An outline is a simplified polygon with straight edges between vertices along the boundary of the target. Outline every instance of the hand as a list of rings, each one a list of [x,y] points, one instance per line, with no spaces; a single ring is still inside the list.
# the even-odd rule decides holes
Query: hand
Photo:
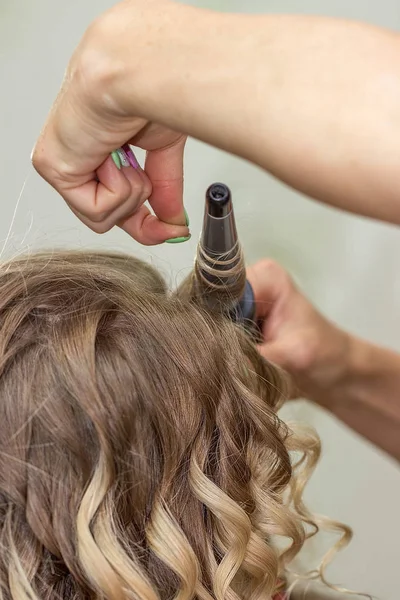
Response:
[[[63,197],[75,214],[94,231],[102,234],[118,224],[138,241],[147,245],[160,243],[170,238],[179,238],[188,236],[183,204],[183,156],[185,136],[149,121],[136,113],[133,107],[127,112],[120,89],[121,75],[126,79],[130,94],[132,86],[123,59],[125,52],[124,47],[134,43],[140,51],[140,38],[134,32],[141,29],[143,39],[150,23],[157,20],[161,10],[165,12],[169,3],[160,0],[130,1],[119,4],[100,18],[89,28],[71,60],[64,83],[33,153],[33,166]],[[147,150],[145,169],[128,167],[118,170],[110,156],[111,152],[127,142]],[[129,21],[138,22],[135,30],[127,31]],[[143,204],[148,199],[156,217]]]
[[[253,288],[257,304],[257,316],[262,322],[263,343],[259,347],[260,352],[264,357],[287,371],[291,377],[293,385],[292,392],[293,397],[303,396],[321,403],[328,402],[333,388],[341,381],[347,371],[349,357],[350,337],[322,316],[296,287],[289,275],[279,264],[269,260],[263,260],[248,269],[247,276]]]

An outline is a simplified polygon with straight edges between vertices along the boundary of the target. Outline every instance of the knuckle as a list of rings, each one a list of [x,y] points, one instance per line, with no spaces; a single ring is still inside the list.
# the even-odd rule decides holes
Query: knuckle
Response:
[[[260,270],[275,270],[281,268],[279,264],[275,261],[272,259],[266,258],[262,259],[256,263],[256,267]]]
[[[261,274],[266,274],[275,280],[279,280],[282,285],[292,286],[294,285],[291,277],[289,274],[279,263],[272,259],[264,258],[259,261],[256,265],[257,271]]]
[[[88,223],[88,226],[91,230],[97,234],[104,234],[111,230],[112,229],[114,225],[112,223],[102,222],[90,222],[92,223]]]
[[[286,272],[281,265],[272,259],[264,258],[260,260],[255,264],[255,269],[258,274],[265,276],[266,274],[269,276],[273,276],[275,279],[278,275],[280,277],[284,274],[286,274]]]
[[[134,178],[131,182],[131,197],[136,198],[140,198],[143,194],[144,190],[144,186],[143,182],[139,179]]]
[[[145,201],[146,200],[151,196],[152,190],[152,186],[150,182],[147,182],[143,184],[142,197]]]
[[[44,152],[39,150],[36,146],[32,153],[31,157],[31,161],[32,165],[36,171],[40,174],[42,174],[46,167],[47,161],[46,156]]]
[[[101,227],[104,223],[109,213],[108,212],[100,211],[96,207],[92,208],[84,208],[86,209],[81,211],[85,216],[88,219],[93,223]]]

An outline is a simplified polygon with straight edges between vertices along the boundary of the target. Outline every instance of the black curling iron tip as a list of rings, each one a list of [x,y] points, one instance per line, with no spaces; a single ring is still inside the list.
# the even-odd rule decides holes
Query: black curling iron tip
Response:
[[[201,240],[202,247],[207,251],[208,255],[213,257],[225,255],[233,251],[237,252],[236,246],[238,241],[230,189],[225,184],[219,183],[215,183],[208,188],[206,194],[205,211],[203,228]]]
[[[232,203],[230,190],[225,184],[219,183],[213,183],[208,189],[206,195],[206,201],[207,211],[209,215],[215,218],[222,218],[228,215],[232,209]]]

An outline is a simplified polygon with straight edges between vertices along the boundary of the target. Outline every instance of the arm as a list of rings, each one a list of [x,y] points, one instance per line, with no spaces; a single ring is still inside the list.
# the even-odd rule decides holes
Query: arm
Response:
[[[161,221],[176,225],[183,224],[182,187],[182,135],[190,135],[254,162],[297,189],[324,202],[357,213],[400,224],[400,35],[364,24],[309,16],[245,15],[222,14],[161,0],[125,0],[96,20],[87,31],[69,66],[64,85],[33,154],[33,165],[60,192],[79,217],[94,230],[102,232],[121,222],[132,236],[144,243],[158,243],[168,235],[187,235],[187,229],[166,229],[152,221],[142,205],[147,196]],[[144,172],[120,174],[107,157],[112,150],[128,141],[149,151]],[[141,211],[141,217],[126,221],[136,211]],[[157,226],[160,230],[156,236],[148,233]]]
[[[355,338],[350,338],[350,350],[348,363],[344,374],[327,393],[318,393],[317,389],[314,400],[324,406],[350,427],[400,461],[400,355],[394,352]]]
[[[280,366],[288,372],[293,382],[293,397],[305,397],[324,407],[350,427],[400,461],[400,355],[392,351],[358,339],[341,330],[322,316],[296,287],[290,277],[278,264],[271,261],[261,261],[248,270],[248,278],[253,287],[258,305],[258,315],[263,321],[263,342],[259,348],[264,357]]]
[[[171,21],[166,17],[147,29],[149,44],[137,60],[135,43],[130,45],[127,56],[128,80],[136,81],[133,102],[125,104],[128,110],[137,110],[151,119],[234,153],[258,164],[290,185],[319,200],[347,210],[400,224],[400,35],[357,22],[305,16],[249,15],[220,14],[188,7],[171,5]]]

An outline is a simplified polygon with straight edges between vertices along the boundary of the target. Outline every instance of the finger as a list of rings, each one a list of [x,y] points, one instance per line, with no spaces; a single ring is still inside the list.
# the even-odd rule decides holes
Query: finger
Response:
[[[168,224],[160,220],[150,212],[149,208],[143,205],[132,215],[128,218],[120,222],[119,226],[137,241],[144,245],[154,245],[162,243],[168,239],[184,237],[188,236],[189,232],[187,226]]]
[[[172,224],[181,225],[185,223],[185,218],[183,202],[183,156],[186,138],[181,137],[173,144],[163,149],[148,151],[146,159],[145,170],[152,184],[152,192],[149,201],[155,213],[161,221]]]
[[[256,303],[256,315],[258,319],[265,319],[271,312],[277,304],[284,299],[289,290],[293,289],[293,284],[291,278],[279,264],[269,259],[263,259],[247,269],[247,278],[253,289]]]
[[[105,217],[112,214],[117,214],[117,210],[121,205],[129,206],[132,213],[137,207],[138,198],[142,195],[144,182],[138,172],[130,166],[117,169],[110,156],[97,171],[97,177],[98,181],[91,181],[77,188],[68,189],[64,191],[64,197],[69,204],[86,217],[93,222],[100,221],[104,221]],[[148,195],[150,193],[150,184],[147,188]],[[130,201],[129,205],[126,204],[129,199]],[[116,224],[118,217],[115,217]]]
[[[124,174],[117,169],[109,157],[111,151],[120,146],[121,139],[129,139],[136,129],[144,126],[141,120],[126,125],[126,133],[120,123],[115,124],[109,119],[99,117],[95,111],[83,110],[88,105],[79,98],[79,86],[73,78],[67,77],[32,154],[32,163],[38,173],[56,189],[73,209],[91,223],[100,223],[114,210],[126,202],[131,193],[130,186],[126,183]]]
[[[110,230],[116,224],[132,215],[147,199],[151,191],[151,185],[144,173],[130,166],[124,167],[119,171],[111,159],[107,160],[98,171],[98,179],[102,178],[102,183],[97,183],[98,204],[94,207],[88,208],[89,196],[85,197],[85,192],[74,190],[70,191],[64,195],[66,201],[75,214],[89,227],[98,233],[103,233]]]

